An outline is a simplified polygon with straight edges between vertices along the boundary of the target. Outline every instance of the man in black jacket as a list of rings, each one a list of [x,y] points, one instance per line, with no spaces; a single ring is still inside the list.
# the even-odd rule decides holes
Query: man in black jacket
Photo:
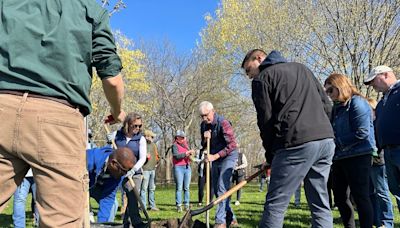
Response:
[[[320,227],[329,228],[334,226],[328,199],[327,182],[334,152],[334,134],[328,117],[330,110],[330,103],[322,87],[309,69],[302,64],[286,61],[278,51],[272,51],[268,56],[263,50],[255,49],[247,54],[243,61],[242,66],[248,76],[252,81],[252,97],[257,113],[258,125],[264,148],[267,162],[271,164],[271,177],[260,227],[274,228],[283,226],[284,213],[294,192],[304,179],[304,186],[312,215],[312,227]]]

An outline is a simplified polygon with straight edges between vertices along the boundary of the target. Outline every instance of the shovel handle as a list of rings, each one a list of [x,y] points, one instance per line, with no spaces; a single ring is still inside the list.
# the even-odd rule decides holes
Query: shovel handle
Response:
[[[190,212],[192,216],[194,216],[202,213],[209,210],[210,209],[215,205],[219,203],[230,196],[235,192],[241,188],[256,177],[260,175],[261,173],[265,172],[265,168],[259,170],[255,173],[239,183],[233,187],[228,191],[223,194],[209,204],[204,207]]]
[[[136,188],[135,189],[135,184],[132,178],[133,177],[128,176],[128,181],[132,188],[132,190],[136,197],[138,202],[139,202],[140,207],[141,207],[144,214],[149,224],[150,222],[151,221],[146,209],[144,205]]]
[[[105,129],[107,134],[110,134],[110,131],[107,125],[107,123],[103,123],[105,124],[103,125]],[[111,140],[112,146],[113,149],[117,149],[117,147],[114,139]]]

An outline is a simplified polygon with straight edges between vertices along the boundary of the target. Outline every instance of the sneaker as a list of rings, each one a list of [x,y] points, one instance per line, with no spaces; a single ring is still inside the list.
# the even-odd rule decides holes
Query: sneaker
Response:
[[[182,211],[182,206],[177,206],[177,212],[182,212],[183,210]]]
[[[220,224],[216,223],[214,226],[214,228],[226,228],[226,224]]]
[[[198,206],[201,207],[202,205],[201,201],[200,203],[199,201]]]
[[[185,205],[184,208],[185,212],[186,211],[190,210],[190,205]]]
[[[237,220],[232,220],[232,223],[231,221],[230,227],[240,227],[239,222],[238,224]]]
[[[161,210],[156,207],[153,207],[149,209],[152,211],[159,211]]]
[[[235,203],[236,206],[239,206],[240,204],[239,200],[238,202],[237,200]]]

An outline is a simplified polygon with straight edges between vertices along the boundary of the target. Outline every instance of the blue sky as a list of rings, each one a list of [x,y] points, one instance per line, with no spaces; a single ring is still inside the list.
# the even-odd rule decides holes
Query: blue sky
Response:
[[[112,15],[111,20],[111,25],[113,30],[119,30],[135,42],[141,39],[151,41],[162,41],[166,39],[170,41],[176,48],[178,52],[185,53],[189,53],[195,46],[196,40],[200,41],[199,31],[206,26],[204,17],[208,11],[213,15],[219,3],[219,0],[125,0],[127,7]]]

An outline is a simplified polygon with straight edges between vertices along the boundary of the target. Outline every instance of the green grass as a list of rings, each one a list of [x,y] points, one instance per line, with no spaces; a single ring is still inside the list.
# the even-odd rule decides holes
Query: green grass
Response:
[[[243,189],[241,203],[239,206],[231,205],[237,217],[241,227],[257,227],[259,221],[262,213],[265,200],[265,196],[266,192],[259,192],[257,185],[248,185]],[[184,214],[176,212],[175,201],[175,195],[174,186],[158,186],[156,192],[156,205],[161,210],[157,212],[149,211],[150,218],[155,221],[173,218],[181,218]],[[301,207],[296,209],[291,202],[285,216],[284,227],[293,228],[310,227],[310,215],[304,194],[302,190]],[[4,212],[0,216],[0,227],[12,227],[12,201],[11,199]],[[196,185],[191,185],[191,205],[195,210],[197,207],[197,190]],[[333,212],[335,227],[342,227],[339,213],[336,208]],[[27,208],[27,212],[28,216],[27,221],[27,227],[32,227],[32,218],[29,204],[31,199],[28,199]],[[400,227],[400,220],[397,208],[395,211],[395,223],[394,227]],[[205,214],[206,213],[193,217],[193,220],[198,219],[204,222],[205,220]],[[213,224],[215,209],[214,207],[210,213],[210,222]],[[92,199],[91,204],[95,211],[97,211],[97,204]],[[120,214],[118,213],[116,218],[116,222],[120,222],[121,220]],[[236,198],[236,193],[233,197],[233,202]]]

